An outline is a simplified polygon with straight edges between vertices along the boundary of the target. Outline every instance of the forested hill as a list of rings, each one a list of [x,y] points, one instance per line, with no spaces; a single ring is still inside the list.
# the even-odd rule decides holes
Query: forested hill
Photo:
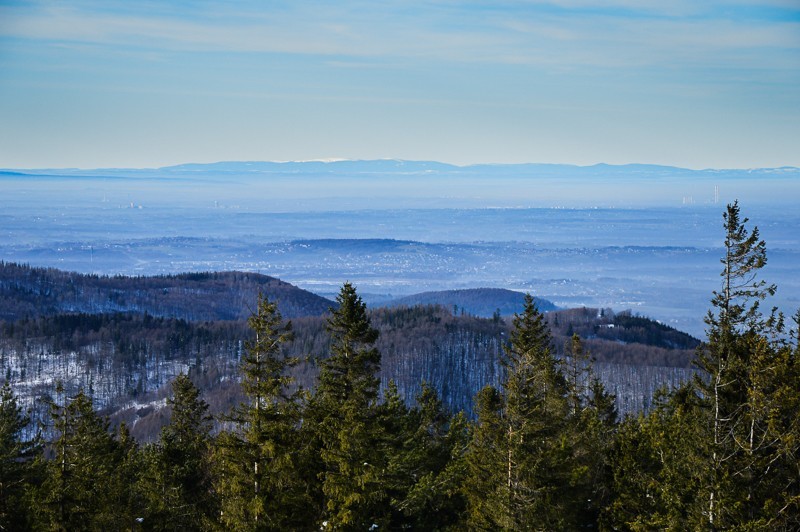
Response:
[[[163,401],[169,382],[182,372],[189,372],[215,413],[222,413],[242,399],[236,375],[246,341],[254,337],[245,321],[192,322],[133,313],[93,315],[75,313],[0,323],[0,380],[11,383],[36,423],[48,423],[47,397],[53,397],[57,382],[62,382],[68,394],[83,389],[92,395],[95,404],[116,421],[124,420],[138,439],[153,440],[164,420]],[[403,397],[410,399],[419,394],[423,380],[435,389],[450,412],[471,411],[474,395],[487,384],[498,384],[502,371],[500,356],[510,333],[511,320],[459,315],[440,305],[375,309],[369,313],[380,335],[376,345],[383,357],[379,377],[384,387],[393,379]],[[553,351],[563,358],[571,334],[578,334],[597,363],[596,371],[608,390],[616,395],[621,414],[649,409],[654,391],[664,385],[673,386],[690,378],[697,340],[651,320],[606,310],[583,308],[557,311],[544,315],[553,335]],[[326,315],[293,319],[294,340],[284,346],[286,354],[304,360],[292,372],[298,383],[307,389],[314,387],[320,361],[329,357],[330,337],[326,330]]]
[[[294,322],[295,341],[285,346],[286,352],[307,362],[295,368],[298,383],[310,389],[317,375],[317,362],[329,356],[330,338],[326,331],[327,313],[334,303],[281,281],[258,274],[230,272],[151,277],[100,277],[0,262],[0,378],[14,385],[27,407],[42,403],[38,398],[49,397],[60,380],[69,393],[90,389],[96,403],[110,413],[129,411],[127,419],[137,436],[152,437],[162,413],[156,408],[154,420],[146,421],[147,405],[163,395],[166,384],[181,372],[190,371],[216,413],[239,401],[235,375],[245,341],[253,338],[246,322],[260,291],[279,305],[282,314]],[[504,316],[515,310],[502,305],[522,295],[504,290],[482,289],[429,293],[407,299],[409,303],[437,302],[433,305],[412,304],[373,309],[370,313],[380,334],[376,345],[383,357],[380,379],[384,386],[393,379],[405,398],[415,397],[423,380],[435,388],[449,411],[471,411],[473,396],[487,384],[497,384],[502,370],[498,361],[510,333],[511,320]],[[606,309],[579,308],[548,312],[545,316],[553,335],[553,350],[562,356],[573,334],[578,334],[596,361],[599,377],[615,395],[621,413],[647,409],[654,390],[663,385],[673,385],[690,378],[697,339],[649,319]],[[541,312],[553,308],[549,301],[535,300]],[[39,408],[36,419],[47,419],[47,410]],[[490,318],[481,317],[481,304]]]
[[[522,311],[524,304],[525,295],[521,292],[496,288],[477,288],[473,289],[467,289],[425,292],[396,299],[384,304],[389,307],[402,306],[431,305],[436,304],[453,309],[455,314],[462,313],[480,317],[491,317],[497,314],[501,316],[511,316]],[[536,304],[540,312],[549,312],[557,308],[551,301],[536,297]]]
[[[61,271],[53,268],[38,268],[0,261],[0,320],[11,321],[26,317],[37,317],[68,313],[94,314],[120,312],[132,312],[197,321],[232,320],[246,319],[251,313],[258,292],[277,302],[281,312],[287,318],[322,315],[333,305],[331,301],[272,277],[254,273],[230,272],[200,273],[148,277],[100,276]]]

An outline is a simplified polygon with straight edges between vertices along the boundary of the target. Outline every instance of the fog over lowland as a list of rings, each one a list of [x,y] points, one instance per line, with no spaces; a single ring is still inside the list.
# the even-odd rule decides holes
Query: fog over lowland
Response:
[[[795,269],[800,257],[800,170],[793,168],[738,170],[694,170],[657,166],[481,165],[461,167],[434,162],[383,160],[286,163],[243,162],[177,166],[157,169],[45,170],[8,170],[1,173],[0,259],[90,273],[140,275],[216,270],[258,271],[328,296],[346,280],[353,281],[371,304],[422,291],[495,286],[534,293],[565,307],[590,306],[630,309],[701,337],[711,291],[719,287],[723,207],[736,199],[767,242],[769,262],[763,276],[780,287],[774,303],[791,314],[800,303],[800,286]]]

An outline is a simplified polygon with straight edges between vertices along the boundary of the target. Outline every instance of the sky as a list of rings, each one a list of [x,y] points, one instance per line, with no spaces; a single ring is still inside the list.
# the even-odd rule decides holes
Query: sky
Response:
[[[653,163],[695,168],[735,168],[800,166],[800,0],[639,0],[465,1],[433,0],[308,2],[304,1],[78,1],[0,0],[0,168],[41,168],[154,167],[191,162],[387,158],[440,161],[456,164],[525,162],[591,164]]]

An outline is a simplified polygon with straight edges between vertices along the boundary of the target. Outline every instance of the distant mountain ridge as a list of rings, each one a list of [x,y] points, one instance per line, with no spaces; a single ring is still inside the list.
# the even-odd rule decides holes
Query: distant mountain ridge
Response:
[[[194,163],[158,168],[55,169],[9,170],[0,179],[12,191],[29,194],[31,186],[45,196],[56,189],[62,189],[67,197],[78,204],[94,196],[80,196],[81,184],[89,190],[101,189],[108,197],[137,199],[144,205],[203,205],[198,200],[226,208],[280,211],[340,211],[420,208],[569,207],[621,207],[711,205],[748,197],[748,204],[795,204],[800,196],[800,169],[792,167],[752,169],[714,169],[698,170],[645,164],[580,166],[561,164],[482,164],[459,166],[431,161],[376,160],[341,161],[274,162],[224,162],[205,164]]]
[[[590,177],[600,175],[610,177],[688,177],[703,178],[738,177],[743,178],[763,175],[773,177],[800,178],[800,168],[788,166],[771,168],[731,169],[692,169],[662,165],[636,163],[616,165],[601,163],[587,166],[547,163],[515,163],[477,164],[461,166],[434,161],[413,161],[394,159],[370,160],[292,161],[281,162],[267,161],[226,161],[211,163],[188,163],[157,168],[109,168],[87,169],[68,168],[32,169],[0,169],[0,174],[12,175],[109,177],[191,177],[233,175],[240,176],[270,174],[284,175],[301,174],[393,175],[410,175],[430,176],[435,175],[549,177]]]

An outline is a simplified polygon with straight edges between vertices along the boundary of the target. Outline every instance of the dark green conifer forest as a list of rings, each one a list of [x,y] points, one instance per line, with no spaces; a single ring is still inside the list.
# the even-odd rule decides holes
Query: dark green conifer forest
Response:
[[[500,385],[484,387],[475,397],[471,415],[449,412],[434,389],[422,382],[415,398],[403,397],[393,383],[380,389],[381,352],[376,346],[379,334],[354,286],[344,283],[326,322],[329,357],[308,356],[318,369],[313,386],[304,387],[291,375],[299,360],[288,352],[294,335],[273,301],[261,296],[248,324],[254,333],[240,361],[239,374],[244,400],[214,420],[196,384],[184,373],[172,381],[168,421],[156,442],[138,443],[123,424],[112,430],[108,419],[97,413],[88,390],[69,397],[62,389],[51,399],[49,430],[31,438],[30,421],[10,386],[0,388],[0,530],[719,530],[800,530],[800,311],[789,325],[779,311],[762,306],[777,289],[759,276],[767,258],[765,243],[734,203],[723,213],[724,247],[720,289],[712,294],[705,342],[696,350],[697,378],[677,388],[660,390],[648,411],[619,419],[613,398],[594,373],[591,353],[576,333],[565,347],[555,346],[550,328],[531,295],[515,319],[503,352]]]

